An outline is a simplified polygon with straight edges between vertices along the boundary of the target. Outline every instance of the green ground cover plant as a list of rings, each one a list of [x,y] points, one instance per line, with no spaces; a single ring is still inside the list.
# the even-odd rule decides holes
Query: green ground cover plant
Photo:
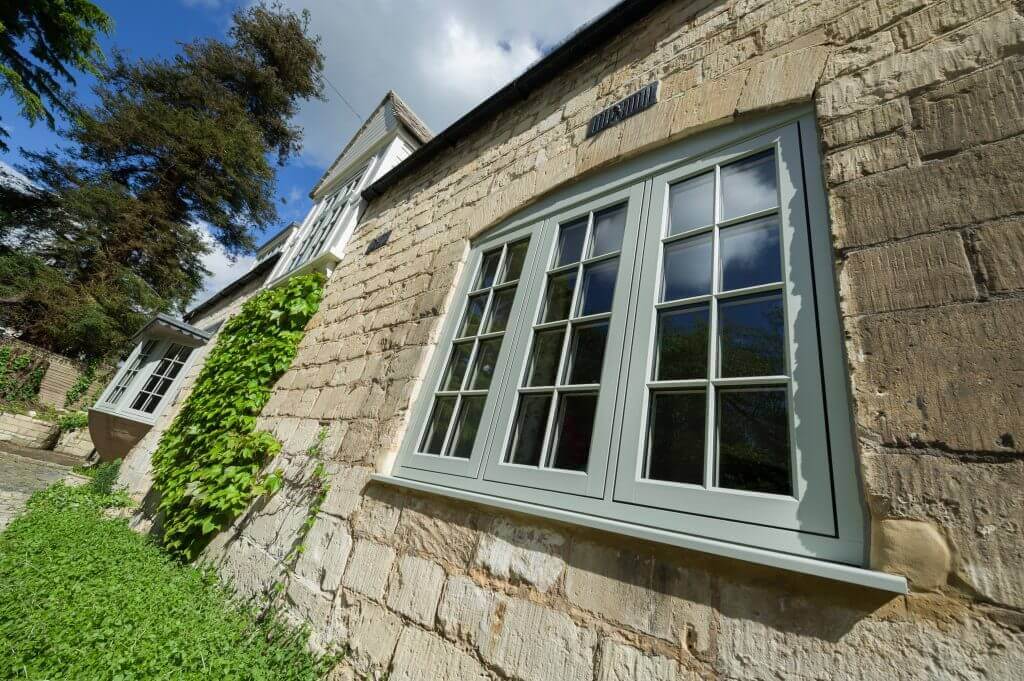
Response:
[[[319,273],[291,278],[279,286],[263,291],[246,302],[241,311],[224,325],[197,378],[194,387],[170,427],[165,431],[153,456],[154,489],[160,494],[164,548],[184,559],[193,560],[214,534],[228,526],[257,496],[275,491],[281,486],[281,475],[264,471],[265,464],[280,450],[280,444],[271,433],[256,430],[257,417],[270,397],[273,385],[292,363],[306,325],[319,306],[325,280]]]
[[[43,377],[49,365],[48,361],[31,353],[18,350],[8,345],[0,347],[0,403],[15,405],[22,405],[34,402],[39,392]]]
[[[124,493],[97,491],[96,485],[74,488],[58,484],[33,496],[27,513],[13,522],[0,536],[0,679],[88,679],[92,681],[127,681],[131,679],[240,679],[285,681],[323,678],[334,660],[313,655],[305,647],[306,634],[271,616],[257,620],[255,613],[238,603],[210,572],[180,564],[147,538],[129,530],[125,521],[104,517],[104,508],[126,504]],[[94,483],[106,473],[98,468]]]

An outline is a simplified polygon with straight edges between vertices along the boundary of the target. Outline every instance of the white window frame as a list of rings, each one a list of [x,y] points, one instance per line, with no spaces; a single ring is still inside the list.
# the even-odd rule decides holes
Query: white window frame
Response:
[[[723,128],[662,148],[563,190],[475,241],[450,314],[446,316],[424,385],[436,389],[482,253],[512,235],[532,234],[529,254],[515,303],[519,325],[508,329],[469,465],[456,472],[436,466],[416,450],[430,415],[433,393],[428,389],[417,398],[392,476],[407,484],[553,518],[571,517],[582,523],[687,546],[713,546],[726,555],[774,552],[858,566],[866,564],[864,516],[854,452],[849,397],[832,262],[831,244],[814,118],[806,109],[767,116],[755,122]],[[794,498],[726,490],[688,490],[673,484],[674,498],[638,476],[640,424],[646,411],[643,385],[647,370],[653,301],[668,184],[677,179],[769,147],[777,149],[784,249],[803,249],[804,264],[789,256],[784,263],[789,360],[795,362],[792,336],[817,348],[815,362],[801,358],[792,382],[820,396],[821,412],[803,414],[807,400],[801,395],[790,416],[818,422],[816,434],[794,462]],[[621,201],[628,195],[629,214],[617,282],[598,409],[602,432],[610,444],[606,453],[592,449],[589,480],[583,485],[566,484],[566,476],[504,471],[502,460],[529,347],[556,229],[573,216]],[[630,269],[627,252],[630,242],[644,245],[633,254],[645,261]],[[614,347],[615,326],[622,326],[620,337],[635,340]],[[812,490],[802,476],[815,475]]]

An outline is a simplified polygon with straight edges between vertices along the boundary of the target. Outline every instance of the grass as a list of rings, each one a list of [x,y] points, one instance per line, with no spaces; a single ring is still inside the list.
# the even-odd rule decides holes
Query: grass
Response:
[[[13,522],[0,537],[0,679],[78,679],[121,681],[144,679],[204,679],[299,680],[323,678],[332,661],[312,655],[305,647],[306,634],[270,617],[257,624],[253,612],[239,605],[212,573],[177,563],[148,539],[130,530],[124,521],[103,517],[104,508],[124,504],[124,494],[109,491],[107,471],[97,470],[91,486],[73,488],[58,484],[31,497],[28,512]]]

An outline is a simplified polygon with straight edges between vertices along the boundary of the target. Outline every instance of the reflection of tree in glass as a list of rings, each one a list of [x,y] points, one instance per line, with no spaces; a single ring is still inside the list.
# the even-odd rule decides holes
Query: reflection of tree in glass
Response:
[[[780,298],[774,298],[722,308],[722,321],[720,325],[721,349],[721,376],[727,377],[777,376],[786,373],[783,353],[784,337],[784,313]]]
[[[723,487],[778,494],[791,494],[789,438],[785,391],[780,390],[766,391],[722,391],[720,395],[719,456],[719,486]]]

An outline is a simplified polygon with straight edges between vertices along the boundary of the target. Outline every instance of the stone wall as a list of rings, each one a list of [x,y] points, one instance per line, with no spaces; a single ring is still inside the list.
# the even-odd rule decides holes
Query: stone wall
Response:
[[[80,376],[84,368],[80,362],[11,337],[6,337],[2,339],[2,345],[9,345],[19,352],[26,352],[46,360],[48,364],[46,372],[43,376],[37,398],[40,404],[60,409],[65,407],[67,391],[73,386]]]
[[[90,435],[88,428],[81,428],[74,430],[65,432],[60,435],[54,448],[55,451],[79,457],[84,461],[91,455],[95,448]]]
[[[595,679],[1017,679],[1024,662],[1024,389],[1020,328],[1024,318],[1024,115],[1024,18],[1020,4],[1002,0],[704,0],[668,2],[541,88],[371,203],[349,251],[359,255],[374,236],[393,228],[392,241],[369,256],[349,257],[338,266],[291,370],[282,378],[261,419],[283,441],[287,486],[274,497],[259,503],[210,546],[206,555],[245,595],[262,595],[284,578],[286,611],[313,626],[315,644],[347,643],[352,650],[336,677],[389,672],[391,679]],[[907,575],[913,593],[903,597],[514,515],[367,482],[373,471],[389,471],[471,238],[548,192],[594,170],[672,140],[782,106],[813,101],[819,121],[864,492],[871,516],[872,567]],[[308,512],[312,463],[304,454],[324,425],[331,488],[296,568],[286,576],[282,565]],[[592,114],[657,77],[663,81],[661,103],[588,141],[584,129]]]
[[[35,418],[25,414],[7,413],[0,413],[0,441],[9,442],[25,447],[41,449],[49,449],[53,447],[59,437],[59,426],[55,423]]]

